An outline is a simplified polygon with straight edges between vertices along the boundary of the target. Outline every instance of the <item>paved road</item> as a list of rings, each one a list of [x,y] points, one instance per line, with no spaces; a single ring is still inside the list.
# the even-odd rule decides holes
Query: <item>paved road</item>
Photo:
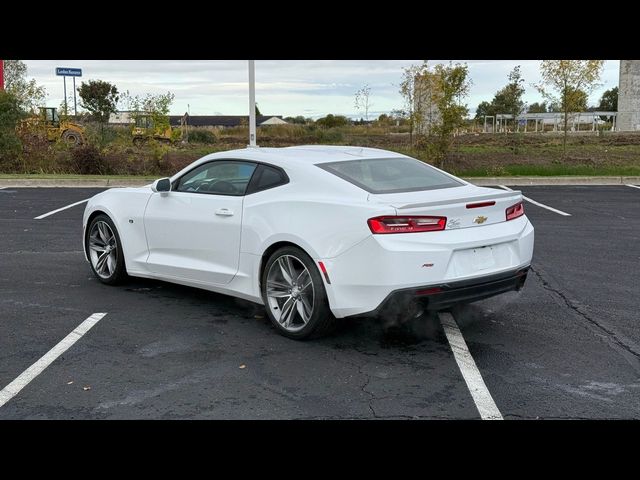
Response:
[[[33,217],[92,196],[100,189],[0,189],[0,390],[9,384],[93,313],[106,311],[107,315],[0,409],[0,419],[41,418],[481,418],[438,317],[423,317],[409,324],[388,326],[371,320],[348,321],[330,338],[302,343],[279,337],[266,320],[263,308],[231,297],[150,280],[133,280],[121,287],[107,287],[93,279],[80,248],[82,204],[37,221]],[[504,418],[640,418],[640,268],[640,190],[623,186],[584,186],[522,187],[525,196],[571,215],[566,217],[527,202],[525,211],[536,227],[534,270],[522,292],[503,295],[452,312],[487,388]]]

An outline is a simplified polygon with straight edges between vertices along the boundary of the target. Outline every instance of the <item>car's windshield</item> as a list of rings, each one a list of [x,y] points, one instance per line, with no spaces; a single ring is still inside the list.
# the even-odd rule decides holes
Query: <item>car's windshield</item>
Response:
[[[463,184],[425,163],[415,159],[406,157],[399,158],[377,158],[352,160],[317,164],[317,166],[346,180],[371,193],[380,194],[416,191],[456,187]]]

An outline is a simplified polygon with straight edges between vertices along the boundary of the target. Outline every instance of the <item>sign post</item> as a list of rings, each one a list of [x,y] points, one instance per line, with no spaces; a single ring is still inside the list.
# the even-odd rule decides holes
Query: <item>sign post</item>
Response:
[[[74,106],[74,115],[78,116],[77,115],[76,89],[75,81],[75,77],[82,77],[82,69],[76,68],[56,67],[56,76],[63,76],[64,94],[65,116],[67,113],[67,104],[66,81],[67,76],[73,77],[73,84]]]

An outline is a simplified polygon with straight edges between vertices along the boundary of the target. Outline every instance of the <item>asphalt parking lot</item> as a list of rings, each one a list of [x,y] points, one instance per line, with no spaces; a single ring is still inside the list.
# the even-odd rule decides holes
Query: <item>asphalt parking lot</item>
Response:
[[[278,336],[269,324],[262,307],[222,295],[156,281],[136,279],[116,288],[95,281],[83,256],[81,243],[83,203],[37,220],[43,214],[90,197],[102,189],[58,188],[5,188],[0,190],[0,389],[8,400],[0,404],[0,419],[327,419],[373,418],[482,419],[476,387],[484,389],[503,419],[640,418],[640,189],[617,184],[613,186],[514,186],[537,204],[525,202],[525,211],[537,230],[533,267],[524,289],[452,311],[452,316],[427,316],[398,326],[370,320],[346,320],[336,334],[321,340],[298,342]],[[46,367],[35,373],[30,368],[67,336],[72,344]],[[94,313],[107,313],[84,334],[69,334]],[[452,340],[450,319],[465,342],[464,351]],[[16,394],[6,391],[17,378],[28,380]]]

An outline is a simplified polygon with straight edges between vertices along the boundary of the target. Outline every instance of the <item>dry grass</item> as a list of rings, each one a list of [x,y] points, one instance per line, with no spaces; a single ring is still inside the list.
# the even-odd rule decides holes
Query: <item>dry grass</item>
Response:
[[[573,135],[569,137],[567,155],[563,157],[561,136],[550,134],[470,134],[456,137],[445,164],[446,169],[458,175],[621,175],[640,175],[640,134],[621,134],[607,133],[603,135]],[[211,129],[202,135],[192,135],[192,140],[202,139],[202,143],[174,144],[150,143],[142,147],[133,147],[128,128],[109,128],[104,132],[88,129],[88,146],[74,152],[62,144],[38,142],[24,146],[22,153],[14,158],[3,159],[0,165],[0,173],[142,175],[158,176],[172,174],[197,159],[209,153],[246,147],[248,132],[247,126],[221,130]],[[401,152],[428,162],[432,161],[427,150],[411,147],[408,134],[401,131],[404,127],[349,126],[324,129],[313,125],[276,125],[258,128],[258,145],[275,147],[308,144],[330,144],[368,146]]]

